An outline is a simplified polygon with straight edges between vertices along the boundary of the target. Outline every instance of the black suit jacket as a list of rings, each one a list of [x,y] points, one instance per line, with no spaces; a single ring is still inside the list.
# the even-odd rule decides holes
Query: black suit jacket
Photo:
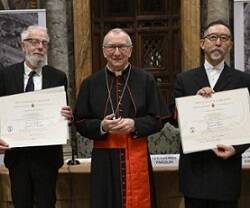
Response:
[[[241,154],[250,146],[248,145],[235,146],[237,154],[226,160],[221,159],[214,154],[211,150],[196,153],[184,154],[181,152],[179,165],[180,183],[180,189],[186,197],[211,199],[220,200],[231,200],[238,199],[240,194],[241,174]],[[174,91],[174,98],[192,95],[196,94],[198,90],[209,85],[209,83],[204,66],[200,67],[177,75]],[[215,92],[247,87],[250,90],[250,75],[231,68],[226,65],[225,66],[214,88]]]
[[[31,147],[23,148],[14,148],[10,150],[6,151],[4,161],[6,166],[9,168],[13,167],[14,165],[18,163],[18,159],[25,155],[34,160],[42,165],[42,167],[46,167],[59,168],[63,163],[63,154],[61,145],[56,145],[52,146]],[[8,67],[3,70],[0,70],[0,96],[12,95],[24,92],[24,62],[15,64]],[[44,66],[42,69],[42,89],[60,86],[65,86],[65,91],[67,88],[67,79],[65,73],[49,66]]]

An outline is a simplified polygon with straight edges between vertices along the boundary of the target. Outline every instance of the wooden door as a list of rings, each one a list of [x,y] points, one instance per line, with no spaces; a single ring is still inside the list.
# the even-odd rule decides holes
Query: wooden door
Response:
[[[169,0],[91,0],[91,7],[92,47],[92,60],[93,72],[94,72],[102,68],[106,62],[102,54],[102,41],[105,34],[111,29],[117,27],[121,28],[127,31],[131,37],[133,42],[133,52],[130,62],[136,66],[141,67],[153,74],[168,102],[170,98],[174,80],[176,73],[181,72],[181,19],[180,14],[181,8],[181,1],[177,0],[173,1]]]

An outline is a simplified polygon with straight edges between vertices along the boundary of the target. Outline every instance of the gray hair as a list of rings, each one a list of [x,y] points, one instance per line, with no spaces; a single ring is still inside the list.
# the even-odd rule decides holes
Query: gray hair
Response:
[[[212,27],[216,25],[221,25],[225,26],[229,31],[231,36],[231,29],[229,25],[225,22],[224,21],[219,19],[220,20],[213,21],[208,24],[204,29],[202,35],[202,37],[206,36],[210,27]]]
[[[49,43],[49,37],[47,28],[42,26],[36,25],[33,25],[29,26],[21,32],[21,40],[22,42],[29,37],[30,33],[34,32],[32,31],[36,31],[38,30],[43,32],[47,34],[48,39],[47,40]]]
[[[115,28],[111,30],[105,35],[105,36],[103,40],[103,46],[105,46],[109,40],[110,39],[109,35],[112,34],[117,34],[122,33],[126,35],[127,37],[127,44],[130,46],[132,46],[132,42],[130,37],[127,32],[120,28]]]

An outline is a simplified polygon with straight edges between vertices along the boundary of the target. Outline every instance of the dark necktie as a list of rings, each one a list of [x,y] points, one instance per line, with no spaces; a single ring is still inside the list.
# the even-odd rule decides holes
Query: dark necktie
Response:
[[[25,92],[34,91],[34,85],[33,78],[36,73],[35,71],[31,71],[29,74],[29,78],[25,89]]]

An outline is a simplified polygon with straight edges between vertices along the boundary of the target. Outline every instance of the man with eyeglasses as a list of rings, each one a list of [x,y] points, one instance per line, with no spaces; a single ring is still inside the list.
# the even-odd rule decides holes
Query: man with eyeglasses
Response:
[[[185,208],[236,208],[240,194],[241,184],[241,155],[250,145],[243,145],[235,146],[218,144],[216,148],[207,151],[185,154],[181,150],[179,166],[180,185],[180,189],[185,198]],[[229,90],[246,87],[250,90],[250,75],[228,66],[225,62],[226,55],[229,53],[233,45],[231,32],[228,25],[221,21],[216,21],[209,24],[205,29],[200,42],[200,47],[204,52],[205,58],[205,62],[201,67],[178,74],[175,83],[173,97],[175,98],[197,94],[203,96],[210,96],[214,93],[221,91]]]
[[[75,115],[76,127],[80,134],[88,138],[93,139],[94,143],[91,160],[91,208],[156,208],[154,193],[152,193],[152,169],[147,144],[147,136],[160,130],[161,126],[161,115],[167,115],[165,106],[154,79],[152,75],[142,70],[131,65],[129,61],[132,51],[132,42],[128,34],[121,29],[117,28],[108,32],[105,36],[103,42],[103,54],[107,61],[106,67],[88,78],[82,83],[76,104]]]
[[[37,208],[54,208],[56,201],[56,183],[59,167],[61,167],[63,163],[63,157],[62,146],[58,145],[34,147],[9,148],[8,145],[4,140],[4,138],[0,138],[0,149],[5,152],[4,162],[9,171],[11,186],[12,199],[15,208],[33,208],[34,206]],[[0,96],[5,96],[9,95],[59,86],[64,86],[67,90],[67,78],[65,73],[50,66],[46,65],[49,37],[46,28],[35,25],[30,26],[21,33],[21,45],[25,57],[23,62],[12,65],[0,71]],[[66,120],[71,120],[72,116],[71,110],[69,106],[63,106],[60,113]]]

